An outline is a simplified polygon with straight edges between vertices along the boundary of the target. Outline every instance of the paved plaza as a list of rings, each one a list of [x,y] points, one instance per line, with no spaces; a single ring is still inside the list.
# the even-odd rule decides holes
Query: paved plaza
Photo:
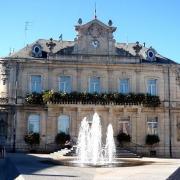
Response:
[[[8,154],[4,167],[1,159],[0,166],[0,170],[1,180],[9,180],[13,179],[22,180],[65,180],[165,180],[171,176],[170,180],[180,180],[180,173],[178,169],[180,165],[180,159],[172,159],[150,158],[142,158],[138,160],[145,161],[150,161],[154,162],[147,165],[128,167],[104,168],[86,168],[74,167],[62,166],[51,163],[44,163],[46,162],[50,162],[46,160],[51,156],[42,154],[27,154],[18,153],[14,154]],[[5,173],[3,176],[3,172]]]

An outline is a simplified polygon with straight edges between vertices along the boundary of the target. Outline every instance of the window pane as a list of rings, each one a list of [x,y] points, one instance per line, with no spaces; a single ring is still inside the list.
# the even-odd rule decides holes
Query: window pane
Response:
[[[69,76],[60,76],[59,87],[59,91],[64,92],[70,93],[71,91],[71,77]]]
[[[100,93],[100,77],[92,77],[90,78],[89,87],[89,91],[90,93],[94,93],[95,92]]]
[[[63,115],[61,115],[58,119],[58,133],[63,132],[67,134],[69,134],[69,130],[70,124],[69,116]]]
[[[41,91],[41,76],[39,75],[32,75],[31,78],[31,92],[35,92],[40,93]]]
[[[147,94],[148,93],[152,95],[156,95],[157,93],[157,80],[155,79],[152,79],[148,80],[147,86],[148,86],[147,92],[148,90]]]
[[[156,117],[152,118],[148,118],[147,123],[147,133],[150,134],[158,134],[158,118]]]
[[[130,134],[130,120],[123,120],[119,121],[119,131],[127,134]]]
[[[121,79],[120,82],[120,89],[119,87],[120,93],[125,93],[123,94],[129,93],[129,79]]]
[[[28,119],[28,132],[31,133],[39,133],[40,127],[39,128],[40,124],[40,115],[37,115],[33,114],[35,115],[30,115]]]

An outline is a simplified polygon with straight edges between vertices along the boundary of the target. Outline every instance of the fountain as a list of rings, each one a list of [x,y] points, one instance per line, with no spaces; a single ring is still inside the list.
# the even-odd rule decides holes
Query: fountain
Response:
[[[99,115],[96,113],[94,113],[92,121],[92,122],[91,126],[85,116],[82,121],[81,121],[78,138],[76,149],[76,153],[77,157],[62,157],[61,150],[60,152],[56,152],[52,154],[52,163],[58,164],[66,166],[87,167],[96,167],[94,168],[101,167],[123,167],[136,166],[148,164],[152,163],[154,162],[149,161],[131,160],[127,160],[123,159],[115,158],[116,154],[116,147],[114,142],[113,133],[113,129],[111,124],[109,124],[107,128],[105,146],[102,142],[102,134],[101,123]]]
[[[113,135],[113,129],[111,124],[108,125],[106,136],[106,142],[105,146],[103,146],[102,139],[102,134],[100,118],[98,114],[94,113],[91,127],[89,124],[86,117],[82,120],[79,132],[77,146],[77,155],[78,157],[76,163],[91,165],[98,166],[100,165],[113,164],[116,151]]]

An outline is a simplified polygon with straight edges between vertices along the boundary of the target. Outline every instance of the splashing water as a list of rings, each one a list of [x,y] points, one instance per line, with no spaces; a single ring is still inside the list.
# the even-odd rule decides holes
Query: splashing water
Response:
[[[114,161],[115,154],[116,152],[114,140],[113,135],[113,129],[111,124],[108,125],[107,132],[106,143],[105,147],[103,147],[102,142],[102,137],[101,124],[99,115],[96,112],[93,116],[92,124],[91,127],[90,127],[86,117],[81,121],[81,124],[79,132],[77,146],[77,150],[78,162],[84,164],[91,164],[95,165],[111,163]]]

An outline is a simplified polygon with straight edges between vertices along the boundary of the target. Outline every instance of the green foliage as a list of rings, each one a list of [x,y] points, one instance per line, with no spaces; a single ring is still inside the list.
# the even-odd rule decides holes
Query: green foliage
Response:
[[[32,147],[34,145],[38,145],[40,142],[40,137],[39,133],[29,133],[24,136],[24,141]]]
[[[42,99],[42,94],[34,92],[30,94],[27,94],[25,100],[28,104],[37,104],[41,105],[44,104],[43,97]]]
[[[157,135],[152,135],[148,134],[146,137],[146,143],[147,145],[151,145],[151,146],[155,144],[160,142],[159,136]]]
[[[131,140],[131,139],[130,135],[122,132],[120,132],[117,136],[117,141],[121,144],[124,142],[130,142]]]
[[[57,145],[64,145],[66,141],[69,141],[70,139],[70,135],[63,132],[61,132],[57,134],[55,138],[55,141]]]
[[[44,104],[48,103],[59,104],[75,104],[79,103],[86,104],[97,104],[104,105],[108,104],[121,105],[143,105],[147,107],[156,107],[160,105],[160,101],[159,96],[152,96],[148,94],[137,94],[131,93],[127,94],[115,93],[96,93],[78,92],[74,92],[68,93],[60,92],[46,91],[40,94],[36,93],[28,94],[25,99],[28,104]]]

